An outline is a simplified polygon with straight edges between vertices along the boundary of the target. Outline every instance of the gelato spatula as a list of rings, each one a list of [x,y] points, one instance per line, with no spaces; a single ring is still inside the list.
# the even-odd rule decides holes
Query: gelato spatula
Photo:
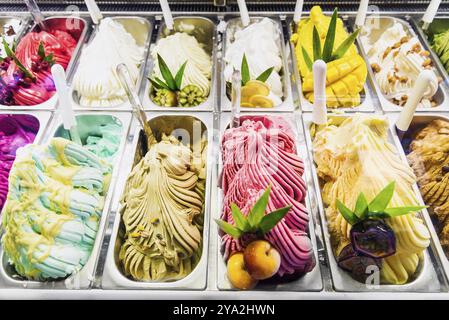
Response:
[[[396,122],[396,126],[399,138],[402,139],[405,133],[408,129],[410,125],[414,115],[416,109],[423,97],[431,82],[435,80],[436,74],[430,70],[423,70],[419,75],[408,99]]]
[[[356,18],[355,23],[355,28],[361,28],[364,26],[367,12],[368,8],[369,0],[361,0],[360,3]]]
[[[95,1],[96,0],[85,0],[86,5],[93,22],[95,23],[93,24],[97,24],[102,20],[103,16],[98,6]]]
[[[304,0],[297,0],[297,1],[295,6],[294,17],[293,19],[296,25],[299,23],[302,13]]]
[[[163,14],[165,23],[168,29],[169,30],[173,30],[173,19],[171,11],[167,0],[159,0]]]
[[[441,2],[441,0],[432,0],[429,4],[425,13],[422,19],[423,23],[422,28],[423,30],[427,30],[429,26],[432,22],[436,15]]]
[[[242,24],[245,27],[249,25],[250,23],[250,19],[248,10],[246,4],[245,0],[237,0],[239,8]]]
[[[67,84],[65,72],[62,66],[58,64],[54,64],[51,69],[52,74],[56,89],[59,99],[59,107],[63,121],[64,129],[68,130],[70,135],[70,140],[80,145],[82,145],[77,126],[75,115],[73,111],[71,100],[69,94],[69,90]]]
[[[231,128],[236,128],[240,126],[240,118],[241,96],[241,72],[238,70],[234,70],[232,76],[232,84],[231,105],[232,119],[231,124]]]
[[[24,1],[36,24],[40,26],[41,30],[45,30],[46,28],[44,22],[44,17],[37,4],[35,0],[24,0]]]
[[[120,81],[123,88],[124,89],[133,109],[134,114],[138,120],[146,135],[148,144],[147,147],[157,142],[150,127],[145,113],[143,107],[137,94],[134,88],[133,82],[129,73],[129,71],[126,65],[122,63],[118,65],[116,70]]]
[[[325,90],[326,86],[326,63],[322,60],[318,60],[314,62],[313,67],[314,94],[314,101],[313,106],[312,119],[313,123],[319,125],[323,125],[327,124],[326,94]]]

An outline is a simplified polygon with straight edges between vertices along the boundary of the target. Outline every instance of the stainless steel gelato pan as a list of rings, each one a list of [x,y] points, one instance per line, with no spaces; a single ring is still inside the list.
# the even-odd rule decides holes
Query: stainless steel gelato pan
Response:
[[[2,262],[0,269],[0,283],[5,287],[22,287],[40,289],[86,289],[90,287],[93,281],[96,266],[99,256],[105,230],[107,226],[108,215],[117,177],[120,170],[120,166],[131,119],[131,113],[78,113],[76,115],[80,137],[84,144],[88,136],[99,136],[99,127],[109,124],[117,124],[122,126],[122,134],[120,144],[112,162],[113,169],[108,190],[105,197],[103,209],[93,247],[89,257],[82,269],[65,279],[43,282],[26,280],[16,273],[14,266],[10,265],[2,247],[0,250],[0,255]],[[48,135],[48,140],[54,137],[67,137],[67,131],[63,128],[61,116],[57,116],[52,123],[51,128],[51,134]]]
[[[134,121],[135,128],[132,142],[128,143],[125,153],[129,155],[127,161],[123,164],[113,203],[112,211],[115,216],[109,247],[107,251],[102,278],[101,287],[105,289],[148,289],[203,290],[206,286],[208,269],[207,264],[208,258],[210,207],[210,183],[212,166],[213,132],[212,126],[213,122],[211,113],[199,113],[195,114],[173,112],[169,114],[160,115],[156,113],[148,114],[149,122],[155,138],[159,141],[163,134],[178,138],[184,146],[192,146],[194,154],[198,152],[206,159],[204,197],[202,223],[202,241],[201,248],[196,252],[198,260],[196,266],[189,266],[189,269],[181,269],[181,260],[185,256],[179,247],[172,253],[179,258],[180,264],[171,264],[173,255],[169,254],[173,242],[164,240],[163,234],[170,236],[169,232],[178,233],[170,228],[173,217],[166,216],[161,223],[162,218],[151,218],[146,217],[142,220],[130,214],[128,222],[139,221],[144,224],[149,222],[153,225],[148,233],[160,232],[154,236],[155,246],[146,245],[138,248],[148,248],[146,249],[135,249],[144,254],[148,254],[153,260],[147,264],[141,265],[142,259],[138,261],[129,258],[131,254],[126,249],[126,256],[121,255],[122,245],[139,240],[133,232],[125,235],[125,226],[122,215],[126,214],[124,204],[121,200],[129,190],[125,190],[128,177],[133,167],[144,164],[141,160],[145,155],[146,141],[137,121]],[[123,261],[134,261],[128,270],[133,270],[134,275],[140,275],[143,280],[139,281],[126,275]],[[195,151],[195,146],[203,139],[207,139],[207,149],[201,151]],[[135,196],[136,202],[131,203],[129,198],[126,206],[136,208],[143,206],[142,201],[138,201]],[[160,184],[161,192],[154,201],[163,200],[162,190],[170,189],[168,184]],[[156,152],[155,146],[164,145],[160,143],[149,148],[149,152]],[[173,144],[165,151],[175,152]],[[139,233],[139,237],[146,239],[148,234]],[[161,173],[159,183],[163,182],[165,174]],[[167,230],[173,231],[163,231],[157,227],[161,225]],[[166,211],[152,207],[156,211],[162,213]],[[177,153],[173,155],[172,159],[181,155]],[[157,170],[156,166],[151,166],[152,170]],[[163,201],[163,205],[169,205],[167,201]],[[159,155],[162,149],[157,149]],[[179,226],[184,225],[179,221]],[[198,220],[192,220],[192,224]],[[180,239],[173,235],[174,239]],[[151,255],[153,248],[155,253]],[[161,278],[156,278],[162,274]],[[140,203],[139,207],[135,206]],[[194,257],[190,255],[186,257]],[[148,264],[152,264],[151,268]]]

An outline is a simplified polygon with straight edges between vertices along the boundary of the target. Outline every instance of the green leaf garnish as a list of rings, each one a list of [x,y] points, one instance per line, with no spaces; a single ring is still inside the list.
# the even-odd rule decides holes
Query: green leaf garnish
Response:
[[[394,193],[395,186],[395,182],[394,181],[390,183],[382,190],[380,192],[369,204],[368,207],[370,212],[384,212],[392,198]]]
[[[260,74],[256,79],[257,80],[264,82],[268,79],[274,69],[274,67],[271,67],[269,68]]]
[[[45,59],[46,55],[45,54],[45,50],[43,44],[43,43],[44,42],[40,41],[38,49],[38,53],[39,57],[41,57],[42,60]]]
[[[361,219],[363,219],[366,214],[368,210],[368,203],[365,196],[363,192],[361,193],[360,193],[357,199],[354,212],[357,217]]]
[[[148,77],[148,79],[151,83],[153,86],[154,87],[158,90],[162,89],[166,89],[169,87],[164,87],[165,85],[166,84],[162,85],[155,80],[151,78]]]
[[[25,68],[25,67],[19,60],[16,56],[15,54],[10,48],[7,43],[5,39],[4,38],[2,39],[5,51],[8,57],[12,58],[19,69],[20,70],[28,77],[33,80],[35,80],[36,79],[34,75],[29,71]]]
[[[337,208],[344,218],[349,224],[353,225],[359,221],[359,220],[356,215],[339,200],[337,198],[336,203]]]
[[[347,51],[354,42],[358,35],[361,29],[359,28],[354,32],[347,38],[343,41],[333,54],[332,59],[333,60],[339,59],[342,58]]]
[[[389,217],[395,217],[408,214],[408,213],[412,212],[416,212],[426,208],[426,206],[405,206],[407,207],[403,207],[389,208],[385,209],[385,213],[388,214]]]
[[[250,211],[248,215],[248,221],[251,226],[253,228],[257,226],[260,222],[265,214],[266,209],[268,202],[269,196],[271,189],[271,185],[270,185],[256,202],[253,207]]]
[[[314,61],[321,59],[321,43],[319,34],[315,26],[314,25],[313,32],[313,56]]]
[[[323,59],[326,63],[330,61],[332,56],[333,48],[335,39],[337,20],[338,13],[337,8],[335,8],[330,21],[328,30],[324,44],[322,56],[322,61]]]
[[[278,222],[282,220],[291,208],[291,206],[288,206],[274,211],[269,214],[265,215],[262,219],[259,225],[260,231],[263,235],[269,232]]]
[[[237,227],[239,229],[245,232],[246,231],[250,231],[250,225],[246,218],[235,203],[233,203],[232,202],[231,207],[232,216]]]
[[[305,62],[310,72],[311,70],[312,72],[313,64],[313,63],[309,55],[306,50],[302,45],[301,47],[304,59]]]
[[[232,225],[222,220],[218,219],[215,219],[216,222],[223,231],[231,236],[235,239],[237,239],[243,234],[239,229]]]
[[[250,75],[249,68],[246,56],[246,54],[243,54],[243,56],[241,66],[241,73],[242,83],[243,87],[247,82],[250,81]]]
[[[175,76],[175,82],[178,89],[180,89],[182,84],[182,80],[184,72],[187,63],[187,59],[177,72]]]
[[[164,78],[165,82],[170,89],[170,90],[175,91],[176,91],[176,82],[172,74],[167,65],[163,59],[159,54],[157,54],[159,67],[161,73],[163,78]]]

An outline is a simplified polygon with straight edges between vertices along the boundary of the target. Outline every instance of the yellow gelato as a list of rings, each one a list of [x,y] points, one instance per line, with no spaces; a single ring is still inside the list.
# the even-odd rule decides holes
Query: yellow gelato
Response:
[[[415,184],[416,178],[411,168],[403,162],[397,154],[393,145],[388,142],[388,124],[384,118],[377,116],[354,115],[342,121],[337,118],[332,118],[327,126],[318,130],[313,142],[314,158],[317,168],[317,172],[323,183],[322,193],[323,199],[327,207],[326,212],[334,253],[338,256],[340,252],[349,242],[349,235],[351,226],[338,211],[335,205],[337,198],[349,208],[354,208],[358,196],[361,191],[370,202],[386,185],[393,181],[396,183],[395,193],[388,207],[413,206],[418,203],[411,185]],[[393,229],[396,239],[396,253],[382,260],[380,275],[382,283],[391,284],[403,284],[413,279],[423,255],[423,251],[428,247],[430,235],[426,227],[420,219],[413,214],[408,214],[384,220]]]

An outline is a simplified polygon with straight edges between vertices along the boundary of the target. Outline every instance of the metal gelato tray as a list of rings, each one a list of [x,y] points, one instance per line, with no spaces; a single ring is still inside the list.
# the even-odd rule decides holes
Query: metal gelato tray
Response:
[[[366,19],[365,25],[371,25],[376,26],[374,37],[379,38],[384,31],[395,23],[398,23],[402,25],[409,36],[418,38],[424,50],[430,51],[428,44],[419,37],[414,31],[408,21],[394,16],[371,16]],[[361,53],[367,64],[368,72],[372,86],[374,87],[381,104],[382,109],[386,112],[396,111],[400,111],[404,108],[397,105],[390,101],[382,91],[376,79],[370,63],[369,59],[359,35],[357,40]],[[448,110],[449,106],[447,102],[447,85],[443,82],[439,84],[437,92],[433,97],[436,103],[435,107],[428,108],[418,107],[416,111],[431,112]],[[439,68],[434,67],[435,75],[444,79],[444,75],[440,72]],[[355,23],[355,19],[350,19],[351,23]],[[435,66],[435,59],[431,58],[432,60]]]
[[[95,113],[76,113],[76,118],[83,121],[78,126],[81,140],[85,139],[88,135],[99,135],[95,128],[110,123],[120,123],[122,126],[122,138],[113,165],[113,169],[109,189],[106,195],[97,233],[94,245],[90,256],[87,262],[81,270],[64,279],[49,281],[35,281],[27,280],[17,274],[13,266],[9,264],[2,246],[0,249],[0,257],[1,261],[0,272],[0,284],[2,287],[15,288],[52,289],[86,289],[90,288],[94,278],[94,274],[107,224],[109,211],[116,181],[121,167],[120,165],[131,120],[131,113],[113,113],[109,112]],[[62,119],[58,114],[50,125],[51,130],[46,141],[47,142],[53,137],[66,137],[66,132],[62,126]]]
[[[441,263],[442,264],[437,266],[443,268],[437,268],[443,270],[448,280],[449,278],[449,261],[448,255],[446,255],[440,243],[436,229],[439,223],[433,219],[433,214],[431,208],[423,210],[423,217],[425,220],[432,237],[432,245],[434,250],[437,254]],[[405,139],[411,139],[418,131],[422,129],[434,120],[440,119],[449,122],[449,118],[447,115],[439,114],[416,114],[413,118],[410,126],[404,136]],[[399,153],[404,160],[407,161],[406,154],[409,154],[409,145],[411,141],[403,144],[397,135],[394,138],[394,139],[398,149],[404,151]],[[396,129],[394,125],[396,118],[391,114],[387,116],[390,120],[392,131],[396,133]],[[419,187],[416,183],[414,186],[415,192],[420,193]],[[421,196],[419,201],[422,201],[422,205],[426,205]]]
[[[217,85],[216,77],[217,63],[217,38],[216,19],[196,16],[175,16],[173,20],[173,31],[169,31],[166,26],[165,22],[161,22],[156,41],[151,47],[147,59],[147,63],[145,73],[145,78],[140,87],[140,97],[145,110],[174,112],[210,111],[214,111],[216,103]],[[153,102],[150,96],[154,89],[147,77],[152,77],[155,64],[157,64],[157,60],[152,60],[151,51],[158,42],[157,41],[177,32],[183,32],[195,37],[205,50],[211,56],[212,65],[210,85],[210,91],[206,100],[198,106],[190,107],[168,107],[160,106]]]
[[[288,64],[286,56],[284,35],[281,21],[276,17],[271,17],[270,15],[269,19],[275,24],[279,34],[279,37],[277,45],[280,51],[282,63],[282,67],[279,73],[280,74],[283,88],[283,96],[281,104],[270,108],[254,107],[241,107],[241,112],[265,112],[288,111],[292,111],[295,109],[293,101],[290,81],[291,73],[288,68]],[[226,21],[226,29],[222,37],[221,72],[220,76],[221,82],[221,111],[230,111],[231,107],[230,92],[227,92],[227,81],[224,77],[224,72],[226,65],[225,58],[227,47],[234,41],[234,34],[242,28],[241,18],[235,17]],[[250,21],[253,23],[261,21],[265,17],[261,16],[251,16]]]
[[[110,17],[115,21],[121,24],[133,37],[138,45],[144,48],[143,54],[139,68],[139,75],[135,87],[139,88],[144,78],[145,68],[154,27],[154,17],[141,16],[121,15],[115,16],[107,15],[104,17]],[[77,59],[72,72],[70,81],[71,85],[71,95],[75,110],[99,110],[103,111],[107,110],[112,111],[131,110],[131,106],[126,97],[124,102],[118,105],[106,106],[85,106],[80,103],[80,97],[77,91],[73,87],[73,79],[79,67],[80,59]],[[94,29],[88,40],[81,49],[80,58],[83,53],[83,49],[91,43],[97,35],[99,31],[98,25],[93,25]]]
[[[315,230],[320,228],[318,221],[317,212],[310,202],[310,196],[314,193],[313,186],[309,180],[309,163],[307,160],[306,144],[302,128],[298,126],[298,120],[295,114],[289,113],[273,112],[264,114],[254,113],[246,113],[240,117],[243,119],[247,118],[264,116],[281,117],[288,122],[295,136],[294,137],[297,152],[304,164],[304,171],[303,178],[307,187],[307,194],[305,198],[305,205],[308,210],[309,220],[309,226],[308,235],[312,243],[316,264],[313,270],[306,274],[294,280],[279,282],[270,281],[260,282],[253,291],[291,291],[295,292],[314,291],[322,291],[323,287],[320,258],[318,252],[323,249],[323,243],[317,236]],[[217,286],[219,290],[235,290],[231,284],[227,277],[227,269],[226,264],[221,253],[221,241],[218,233],[219,229],[215,223],[211,221],[211,237],[217,238],[216,245],[213,251],[216,255],[217,273]],[[221,156],[221,140],[225,130],[228,128],[232,117],[231,113],[221,113],[220,122],[220,132],[218,152],[218,175],[221,174],[223,167]],[[216,205],[213,216],[214,219],[219,219],[222,211],[222,202],[224,195],[221,186],[215,186],[218,190],[217,194]]]
[[[15,21],[20,21],[20,25],[18,29],[14,29],[15,33],[15,37],[14,37],[16,41],[22,36],[22,34],[29,25],[30,23],[30,19],[28,15],[20,14],[12,14],[6,13],[6,15],[0,15],[0,32],[4,33],[6,27],[11,25]],[[3,44],[2,46],[2,51],[3,49]]]
[[[352,107],[328,108],[328,112],[335,113],[371,112],[377,111],[377,103],[373,97],[373,93],[367,76],[364,88],[360,94],[361,102],[359,105]],[[292,54],[293,66],[293,72],[299,97],[301,109],[304,112],[309,112],[313,111],[313,104],[308,101],[305,97],[302,90],[302,79],[299,72],[298,66],[298,62],[295,51],[295,46],[290,40],[290,49]],[[287,21],[288,25],[288,29],[289,41],[296,32],[296,26],[291,16]],[[349,22],[348,22],[350,15],[339,13],[339,18],[341,18],[348,30]],[[357,43],[355,44],[360,55],[361,55],[361,49]],[[304,15],[301,19],[308,19],[309,15]],[[330,15],[333,13],[327,14],[326,15]]]
[[[73,70],[74,64],[78,57],[80,49],[86,38],[89,27],[89,23],[84,18],[77,16],[51,16],[45,18],[45,24],[48,26],[57,28],[61,30],[65,30],[70,33],[77,42],[77,45],[74,50],[69,63],[66,69],[66,73],[69,78]],[[13,105],[13,106],[0,105],[0,109],[15,110],[53,110],[57,104],[58,96],[56,91],[53,96],[46,101],[36,105],[28,106]],[[18,42],[19,43],[22,37],[30,32],[41,30],[39,26],[33,22],[32,28],[28,26],[20,35]]]
[[[430,246],[424,251],[423,258],[418,267],[417,273],[412,281],[402,285],[382,284],[372,286],[361,283],[355,280],[345,271],[338,266],[333,250],[325,210],[326,207],[323,201],[321,193],[322,188],[315,164],[313,160],[313,149],[311,128],[312,122],[311,114],[305,114],[303,118],[306,133],[306,137],[316,193],[324,240],[325,240],[326,250],[331,272],[334,291],[351,292],[439,292],[442,288],[440,284],[441,280],[434,266],[435,254]],[[427,212],[421,210],[420,216],[429,230],[433,229],[432,225],[428,225]],[[390,143],[395,144],[395,135],[390,127],[388,134]],[[351,115],[336,115],[330,117],[340,119],[341,122]],[[396,148],[397,153],[404,163],[407,163],[403,156],[401,158],[400,148]],[[415,187],[413,187],[418,199],[422,202],[420,195]],[[381,117],[387,117],[380,115],[375,115]],[[433,242],[432,233],[431,238]]]
[[[157,113],[146,113],[156,139],[163,133],[169,134],[173,133],[178,134],[188,133],[190,138],[197,122],[200,126],[202,136],[207,135],[208,146],[206,151],[207,161],[204,208],[203,240],[201,258],[196,267],[183,279],[172,281],[158,281],[146,282],[134,280],[124,274],[119,258],[119,253],[125,232],[124,226],[120,212],[121,208],[120,200],[125,190],[127,178],[132,169],[144,155],[141,149],[144,137],[136,119],[133,123],[134,135],[130,136],[125,152],[128,156],[127,161],[123,163],[111,210],[114,215],[113,228],[106,255],[101,282],[102,289],[145,289],[154,290],[158,289],[185,290],[202,290],[206,288],[208,268],[207,264],[208,260],[209,234],[211,179],[212,175],[213,135],[213,113],[200,112],[196,113],[186,113],[172,112],[161,115]]]

